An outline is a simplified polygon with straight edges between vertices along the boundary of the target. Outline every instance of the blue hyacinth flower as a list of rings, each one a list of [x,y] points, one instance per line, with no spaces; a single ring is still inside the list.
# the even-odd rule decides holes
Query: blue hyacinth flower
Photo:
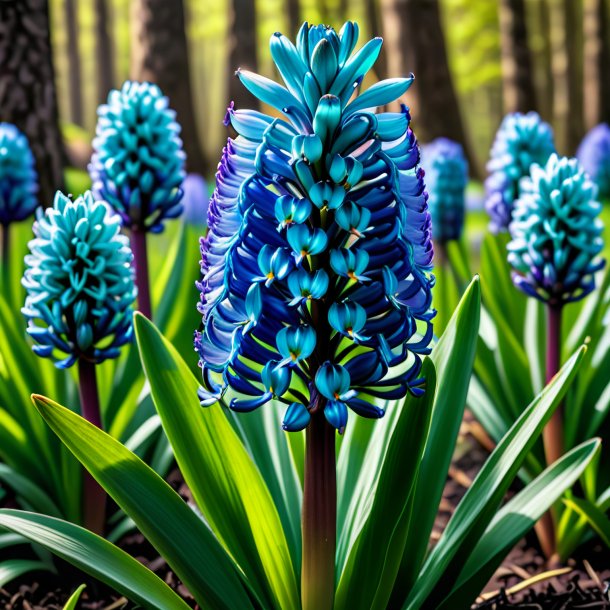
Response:
[[[410,126],[409,110],[403,106],[399,112],[381,113],[374,111],[401,96],[411,84],[413,77],[384,80],[358,95],[356,90],[380,53],[381,39],[374,39],[354,53],[358,35],[357,24],[347,22],[339,34],[327,26],[302,26],[296,46],[280,33],[271,38],[271,54],[285,85],[246,71],[237,74],[248,90],[282,116],[278,117],[251,110],[229,107],[226,118],[239,136],[228,141],[217,174],[216,190],[210,201],[207,236],[201,240],[200,310],[203,326],[195,334],[195,348],[199,356],[203,382],[199,394],[202,405],[212,404],[230,392],[230,408],[246,412],[274,399],[287,405],[283,428],[294,432],[308,425],[313,410],[322,409],[328,421],[341,432],[345,428],[349,410],[366,417],[378,418],[384,414],[375,402],[403,398],[408,392],[421,393],[421,358],[429,352],[432,333],[431,289],[433,284],[431,225],[417,143]]]
[[[185,155],[179,135],[181,129],[175,118],[177,113],[169,108],[169,101],[155,84],[126,81],[120,90],[113,90],[109,94],[107,103],[98,107],[98,121],[93,145],[94,151],[89,168],[95,196],[107,201],[120,216],[125,227],[154,232],[162,232],[164,220],[178,217],[182,212],[182,192],[181,187],[184,177]]]
[[[519,196],[519,183],[522,178],[529,175],[532,164],[544,165],[555,150],[553,131],[549,124],[543,122],[537,113],[530,112],[526,114],[517,113],[506,115],[496,135],[491,151],[491,157],[487,165],[489,175],[485,182],[486,198],[485,206],[490,218],[490,230],[495,233],[506,231],[511,220],[511,215],[514,203]]]
[[[7,226],[13,222],[20,221],[31,215],[38,205],[38,184],[34,158],[26,136],[14,125],[7,123],[0,123],[0,224]]]
[[[81,358],[94,364],[118,356],[122,346],[132,339],[132,306],[136,293],[131,265],[132,255],[127,238],[120,233],[120,219],[104,202],[94,201],[90,191],[73,201],[58,191],[52,207],[40,213],[32,228],[36,238],[29,242],[30,254],[25,257],[27,268],[22,282],[28,294],[22,311],[28,321],[27,333],[36,341],[33,351],[40,356],[53,358],[58,369],[69,367]]]
[[[465,190],[468,180],[468,165],[461,145],[446,138],[438,138],[423,147],[422,156],[422,164],[425,168],[429,207],[432,219],[432,228],[433,238],[440,243],[460,239],[463,230],[465,211]]]
[[[508,260],[515,270],[513,277],[515,285],[527,294],[554,306],[558,306],[583,298],[595,288],[595,273],[604,266],[605,261],[597,257],[603,251],[603,224],[599,217],[601,205],[596,199],[598,190],[576,159],[560,158],[553,153],[545,166],[532,165],[531,179],[525,179],[522,184],[522,194],[515,204],[510,230],[512,240],[508,245]]]
[[[579,146],[576,156],[582,166],[589,175],[592,180],[597,184],[599,191],[599,197],[604,199],[610,197],[610,126],[604,123],[598,125],[589,131]]]

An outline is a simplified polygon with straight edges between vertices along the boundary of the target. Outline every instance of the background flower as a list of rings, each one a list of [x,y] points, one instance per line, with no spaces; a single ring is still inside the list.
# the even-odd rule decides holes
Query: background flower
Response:
[[[446,138],[438,138],[422,148],[422,163],[426,172],[426,186],[429,197],[428,202],[432,219],[432,230],[434,239],[443,242],[450,240],[459,240],[463,230],[465,206],[465,190],[468,180],[468,165],[461,145]]]
[[[576,159],[561,158],[553,154],[544,167],[532,165],[531,178],[523,180],[521,197],[516,201],[510,228],[511,241],[508,245],[508,259],[515,271],[513,278],[516,285],[527,294],[556,306],[582,298],[595,288],[595,272],[602,268],[605,262],[597,257],[603,248],[602,230],[603,224],[599,217],[601,206],[597,199],[597,189]]]
[[[182,196],[181,185],[185,175],[184,169],[185,157],[179,135],[180,127],[175,119],[176,113],[169,108],[169,101],[155,84],[126,81],[120,90],[110,91],[107,104],[99,105],[96,137],[93,141],[94,152],[89,167],[95,195],[109,203],[120,215],[125,227],[156,232],[163,231],[163,221],[180,215],[182,211],[180,200]]]
[[[604,198],[610,197],[610,127],[606,123],[602,123],[591,129],[583,139],[579,147],[576,155],[581,165],[597,185],[599,190],[599,197]]]
[[[7,123],[0,123],[0,224],[5,225],[25,219],[33,213],[38,204],[37,194],[38,190],[37,174],[35,168],[35,162],[26,136],[14,125]]]
[[[555,149],[552,129],[549,124],[543,122],[537,113],[531,112],[526,114],[516,113],[506,115],[496,135],[491,151],[491,158],[487,165],[489,175],[485,182],[486,196],[486,209],[490,217],[490,229],[495,233],[507,230],[511,219],[511,212],[515,201],[519,195],[519,182],[522,177],[529,175],[530,168],[533,163],[544,165]]]
[[[37,342],[32,349],[40,356],[53,358],[59,368],[69,367],[80,358],[95,363],[118,356],[120,347],[132,339],[132,311],[130,307],[136,296],[131,266],[132,254],[126,237],[120,234],[120,218],[112,212],[105,202],[95,202],[90,191],[73,201],[58,191],[52,207],[41,213],[33,226],[35,237],[29,244],[31,253],[26,258],[27,268],[22,282],[28,294],[22,310],[28,321],[28,333]]]
[[[375,401],[403,397],[407,391],[419,392],[421,356],[427,353],[432,336],[430,219],[416,140],[409,126],[410,114],[404,105],[399,112],[376,114],[369,109],[387,104],[406,92],[413,78],[384,80],[352,99],[352,95],[379,55],[382,40],[374,39],[353,54],[358,35],[358,26],[348,21],[339,34],[327,26],[302,26],[295,46],[281,34],[272,36],[271,55],[287,87],[247,71],[237,72],[244,85],[263,102],[285,115],[280,119],[255,111],[229,108],[226,119],[239,135],[228,142],[217,175],[217,186],[208,211],[209,234],[202,242],[201,329],[194,338],[203,371],[202,404],[212,404],[229,388],[234,392],[229,405],[236,410],[251,410],[275,398],[290,406],[283,424],[289,430],[300,429],[310,421],[303,410],[323,409],[327,420],[341,431],[346,425],[348,408],[369,418],[384,414]]]

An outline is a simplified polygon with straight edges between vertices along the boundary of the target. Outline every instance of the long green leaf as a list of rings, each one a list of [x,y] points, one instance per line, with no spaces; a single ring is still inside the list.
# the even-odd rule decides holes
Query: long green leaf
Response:
[[[47,570],[47,566],[43,562],[35,560],[17,559],[11,559],[0,562],[0,587],[4,587],[9,582],[21,576],[30,572]]]
[[[576,447],[550,466],[530,484],[515,496],[498,511],[482,537],[472,551],[467,549],[468,556],[453,590],[443,601],[437,610],[452,610],[456,608],[468,607],[483,588],[514,544],[531,529],[538,520],[579,478],[593,457],[600,450],[600,441],[595,438]]]
[[[43,515],[21,511],[2,509],[0,513],[0,526],[18,533],[43,546],[61,558],[69,562],[113,588],[133,601],[152,610],[187,610],[187,604],[156,575],[126,553],[100,537],[76,525]]]
[[[114,439],[73,412],[43,397],[35,396],[34,401],[42,416],[70,450],[117,503],[134,521],[138,528],[164,558],[185,584],[200,604],[210,608],[247,608],[251,606],[247,592],[233,563],[205,524],[168,484],[134,454]]]
[[[201,409],[197,396],[198,382],[175,349],[146,318],[137,313],[135,322],[136,334],[144,368],[151,387],[153,399],[183,475],[198,505],[209,524],[226,546],[253,586],[268,606],[286,609],[298,608],[299,600],[296,577],[282,524],[269,491],[257,468],[219,405]]]
[[[352,549],[338,587],[335,605],[336,609],[384,610],[387,606],[389,597],[399,568],[412,518],[412,492],[416,483],[418,470],[424,449],[435,393],[435,371],[431,360],[425,359],[421,374],[426,380],[426,394],[421,398],[408,397],[393,432],[380,472],[377,486],[369,515]]]
[[[433,604],[439,594],[438,583],[442,581],[445,586],[455,580],[463,566],[460,562],[463,550],[474,546],[478,541],[494,516],[503,497],[542,430],[563,397],[568,386],[575,376],[586,349],[583,347],[571,358],[530,405],[507,433],[486,462],[455,511],[441,538],[428,557],[405,606],[409,610],[419,609],[423,603]]]
[[[590,525],[600,537],[607,546],[610,547],[610,521],[602,510],[592,503],[588,501],[577,498],[564,499],[564,503],[571,508],[584,517]]]
[[[413,511],[418,520],[417,526],[410,529],[401,566],[393,594],[394,604],[402,603],[417,577],[426,552],[454,450],[463,414],[477,342],[480,314],[480,281],[475,277],[464,294],[446,330],[433,350],[430,357],[435,366],[437,377],[436,391],[430,428],[415,490]]]

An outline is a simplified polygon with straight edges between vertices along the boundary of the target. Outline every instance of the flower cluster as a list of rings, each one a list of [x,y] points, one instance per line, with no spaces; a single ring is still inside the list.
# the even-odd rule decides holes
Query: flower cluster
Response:
[[[531,178],[523,181],[521,197],[516,201],[512,221],[509,228],[512,240],[508,245],[508,260],[515,270],[513,277],[515,285],[528,295],[533,296],[554,306],[581,299],[595,288],[595,274],[606,262],[597,258],[603,247],[602,231],[603,225],[599,217],[602,205],[596,200],[597,190],[576,159],[560,158],[553,153],[544,167],[533,165],[531,171]]]
[[[555,149],[552,128],[547,123],[543,122],[537,113],[531,112],[525,114],[517,113],[506,115],[496,135],[487,167],[489,175],[485,183],[486,193],[486,208],[490,218],[490,229],[494,232],[506,231],[511,220],[511,215],[514,203],[519,195],[519,183],[522,178],[529,175],[531,165],[535,163],[543,166]]]
[[[33,213],[38,204],[37,194],[38,190],[37,174],[35,170],[35,162],[26,136],[14,125],[7,123],[0,123],[0,224],[5,225],[25,219]]]
[[[34,353],[44,357],[52,357],[59,368],[71,367],[79,358],[96,363],[118,356],[120,347],[132,339],[132,311],[130,307],[136,295],[131,265],[132,257],[127,238],[120,234],[120,218],[103,202],[94,200],[90,191],[73,201],[58,191],[53,207],[40,214],[33,227],[35,238],[28,244],[31,252],[25,259],[27,267],[23,280],[27,295],[22,311],[28,320],[28,333],[35,340]]]
[[[598,186],[600,198],[606,198],[610,197],[610,126],[604,123],[598,125],[589,131],[579,146],[576,156],[582,166],[592,179]]]
[[[461,145],[446,138],[438,138],[422,148],[422,163],[426,171],[426,185],[429,196],[428,203],[432,219],[432,229],[434,239],[441,243],[452,240],[459,240],[463,230],[465,206],[465,190],[468,180],[468,165]]]
[[[164,220],[179,216],[182,211],[181,201],[182,194],[181,185],[184,178],[185,155],[179,135],[181,126],[175,121],[176,113],[169,108],[169,102],[157,85],[127,81],[120,90],[110,91],[107,104],[98,107],[98,121],[93,146],[94,150],[89,169],[96,197],[107,201],[122,218],[124,226],[153,232],[162,232]]]
[[[229,389],[233,395],[229,405],[236,411],[250,411],[275,398],[288,405],[283,424],[286,430],[300,430],[308,424],[312,411],[322,410],[330,423],[342,432],[350,409],[361,416],[376,418],[384,414],[376,401],[403,398],[408,391],[421,392],[421,355],[428,353],[432,334],[431,285],[431,225],[417,144],[409,125],[410,117],[406,106],[400,112],[376,114],[373,110],[394,100],[405,92],[414,78],[383,80],[355,98],[354,93],[379,55],[382,39],[374,39],[353,54],[358,35],[357,24],[347,22],[338,35],[331,27],[303,25],[296,46],[280,33],[271,38],[271,54],[286,86],[249,72],[238,71],[240,80],[255,96],[284,115],[280,119],[255,111],[229,108],[226,120],[239,135],[227,143],[217,174],[217,185],[208,210],[209,235],[202,241],[201,332],[196,332],[195,345],[203,371],[202,404],[213,404]]]

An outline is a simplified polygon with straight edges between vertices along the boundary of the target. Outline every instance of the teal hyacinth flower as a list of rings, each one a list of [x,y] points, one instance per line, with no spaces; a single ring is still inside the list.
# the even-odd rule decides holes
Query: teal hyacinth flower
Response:
[[[465,190],[468,180],[468,165],[461,145],[446,138],[439,138],[423,147],[422,162],[426,172],[427,191],[429,196],[428,203],[432,219],[432,228],[433,238],[441,243],[453,240],[459,240],[462,234],[465,212]]]
[[[295,45],[279,33],[271,38],[271,54],[286,86],[247,71],[237,71],[242,83],[263,102],[278,111],[280,118],[256,111],[229,107],[226,119],[239,135],[229,140],[218,169],[216,187],[208,209],[208,235],[201,240],[201,330],[195,333],[195,346],[204,378],[199,394],[202,405],[212,404],[231,392],[230,408],[248,412],[274,399],[286,405],[283,428],[292,432],[307,427],[313,411],[321,410],[332,425],[343,432],[350,411],[366,417],[380,418],[384,411],[375,403],[421,392],[421,358],[429,352],[432,332],[431,288],[433,284],[431,230],[417,143],[410,126],[408,108],[392,113],[374,112],[405,93],[414,77],[383,80],[357,96],[357,88],[379,55],[382,40],[374,38],[354,53],[358,35],[358,25],[347,22],[338,34],[330,27],[303,25]]]
[[[25,259],[27,267],[22,281],[27,293],[25,304],[22,310],[28,321],[27,331],[36,343],[32,349],[40,356],[53,358],[58,368],[71,367],[79,358],[94,363],[117,357],[122,346],[132,339],[132,304],[136,295],[131,265],[132,257],[127,238],[120,233],[120,218],[102,201],[95,201],[89,191],[73,201],[59,191],[55,197],[53,207],[39,213],[33,227],[35,238],[29,243],[30,253]]]
[[[561,158],[553,154],[544,166],[532,165],[531,178],[523,180],[521,197],[516,201],[510,228],[511,241],[508,245],[508,259],[514,270],[513,278],[515,285],[527,294],[556,307],[583,298],[595,288],[594,274],[604,266],[605,261],[597,257],[603,251],[603,224],[599,217],[601,205],[596,199],[598,190],[576,159]]]
[[[607,123],[602,123],[591,129],[583,139],[578,149],[576,156],[582,166],[599,188],[599,197],[605,199],[610,197],[610,127]]]
[[[485,206],[490,218],[490,230],[495,233],[506,231],[511,220],[511,213],[515,201],[519,196],[519,183],[522,178],[529,175],[531,164],[544,165],[555,150],[553,131],[549,124],[543,122],[537,113],[530,112],[526,114],[516,113],[506,115],[496,135],[491,151],[491,157],[487,165],[489,175],[485,182],[486,196]]]
[[[38,184],[34,158],[26,136],[14,125],[7,123],[0,123],[0,224],[6,226],[14,222],[23,220],[32,214],[38,205]]]
[[[126,81],[120,90],[110,91],[107,103],[98,107],[98,121],[93,146],[94,150],[89,169],[96,197],[107,201],[120,216],[124,226],[142,231],[161,232],[166,219],[175,218],[182,213],[181,199],[182,195],[181,185],[185,176],[185,155],[180,137],[180,125],[175,121],[176,114],[169,106],[169,101],[155,84]]]

